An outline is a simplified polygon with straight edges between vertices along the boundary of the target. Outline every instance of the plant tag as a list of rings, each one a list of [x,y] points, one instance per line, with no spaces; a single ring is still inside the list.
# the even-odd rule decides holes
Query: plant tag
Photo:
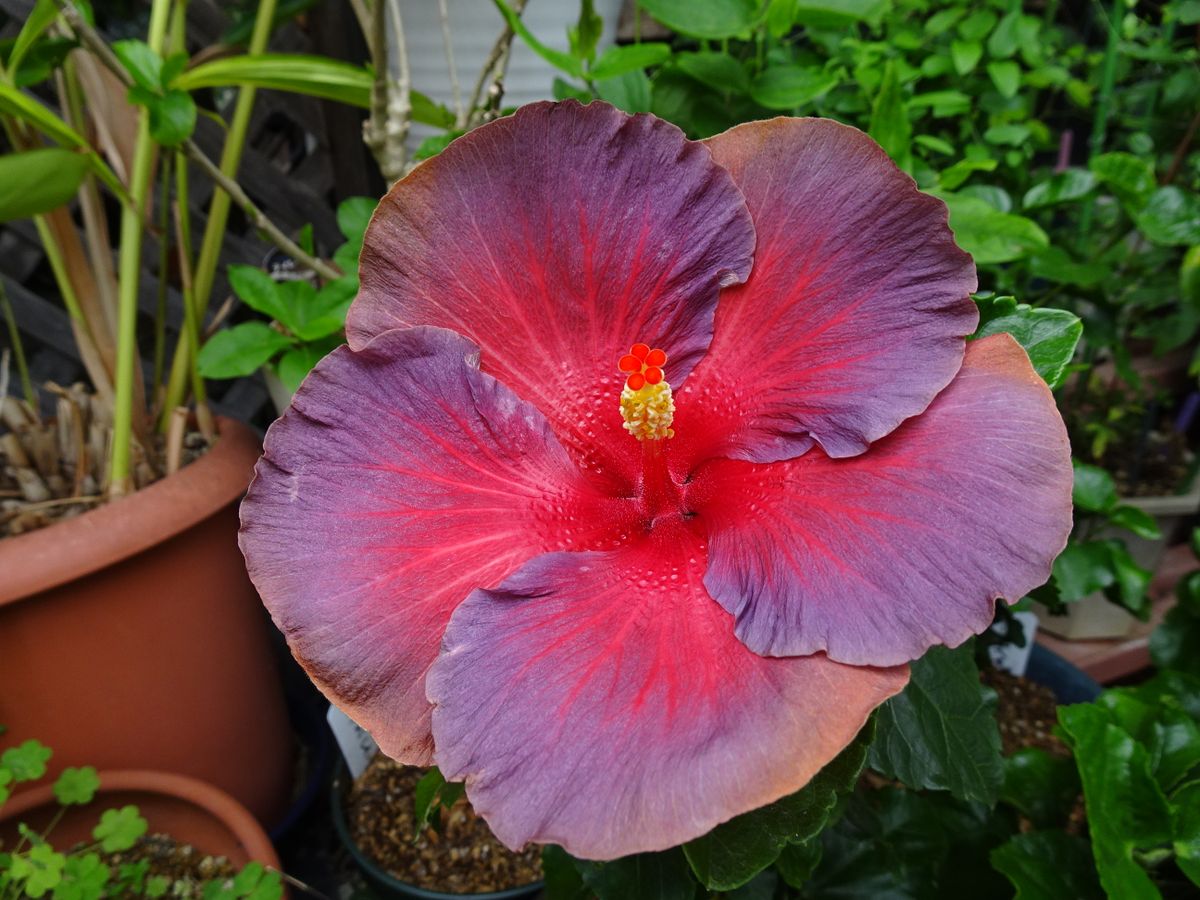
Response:
[[[1022,677],[1026,671],[1038,628],[1038,619],[1036,614],[1030,611],[1020,611],[1012,614],[1022,625],[1025,637],[1025,645],[1021,647],[1011,643],[993,645],[988,648],[992,663],[996,668],[1007,672],[1015,676]]]
[[[368,732],[359,726],[336,706],[330,705],[326,718],[353,779],[359,777],[365,769],[378,750],[377,744]]]

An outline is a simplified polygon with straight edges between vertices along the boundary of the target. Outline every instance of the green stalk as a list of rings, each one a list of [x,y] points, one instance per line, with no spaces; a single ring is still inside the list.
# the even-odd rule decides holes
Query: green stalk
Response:
[[[130,467],[135,369],[137,362],[136,328],[143,225],[142,215],[150,185],[155,145],[150,135],[149,110],[142,107],[139,113],[139,122],[129,189],[132,204],[122,208],[118,268],[118,320],[117,365],[114,394],[112,450],[110,464],[108,489],[110,497],[119,497],[131,491]],[[153,0],[147,42],[153,51],[162,55],[171,0]]]
[[[169,199],[171,195],[171,164],[176,155],[164,154],[160,169],[160,191],[161,199],[158,222],[159,236],[158,281],[154,327],[152,390],[157,401],[164,374],[166,350],[166,327],[171,219]]]
[[[215,188],[196,266],[193,288],[197,322],[202,322],[207,310],[226,228],[231,201],[227,193]],[[220,171],[231,179],[236,177],[245,143],[256,91],[251,85],[240,89],[220,162]],[[195,365],[185,334],[177,342],[159,428],[165,433],[169,423],[170,410],[181,403],[188,378],[188,368]],[[277,0],[260,0],[248,49],[250,55],[264,52],[269,38]]]
[[[1089,158],[1093,158],[1103,152],[1112,106],[1112,102],[1115,86],[1116,69],[1119,53],[1121,12],[1123,5],[1122,0],[1113,0],[1111,13],[1105,19],[1108,30],[1106,49],[1102,65],[1100,90],[1098,95],[1092,133],[1089,142]],[[1085,241],[1090,234],[1095,202],[1090,198],[1085,202],[1080,221],[1080,238]]]
[[[22,342],[12,309],[2,281],[0,284],[0,302],[8,328],[15,361],[25,398],[31,409],[36,412],[38,408],[37,398],[29,372]]]
[[[184,304],[184,329],[191,358],[198,359],[199,347],[199,324],[194,297],[194,285],[192,275],[192,246],[189,216],[189,177],[186,158],[181,151],[176,153],[176,198],[174,210],[178,240],[181,280]],[[211,413],[207,404],[205,383],[196,365],[191,365],[191,383],[199,428],[204,437],[211,442],[215,436],[215,429]]]

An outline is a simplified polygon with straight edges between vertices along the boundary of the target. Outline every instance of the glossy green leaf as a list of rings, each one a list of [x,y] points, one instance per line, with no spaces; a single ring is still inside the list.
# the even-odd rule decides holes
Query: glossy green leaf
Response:
[[[1170,839],[1172,828],[1166,799],[1150,774],[1146,750],[1127,733],[1112,723],[1105,711],[1094,705],[1080,704],[1059,708],[1059,721],[1074,755],[1083,786],[1093,851],[1102,886],[1110,896],[1130,900],[1159,900],[1160,895],[1146,872],[1133,858],[1134,849],[1154,846]]]
[[[1146,621],[1149,617],[1150,607],[1147,595],[1152,573],[1140,566],[1132,556],[1123,542],[1118,540],[1109,540],[1104,542],[1108,552],[1108,563],[1113,573],[1113,584],[1104,589],[1106,596],[1112,601],[1125,608],[1139,618]]]
[[[34,44],[54,21],[58,14],[58,8],[54,0],[37,0],[24,21],[6,61],[7,74],[14,80],[21,70],[21,63]]]
[[[1193,781],[1183,787],[1169,798],[1172,818],[1173,846],[1179,866],[1194,884],[1200,886],[1200,781]]]
[[[1163,622],[1151,635],[1149,643],[1150,656],[1155,666],[1161,669],[1173,669],[1200,678],[1200,619],[1180,605],[1169,610]]]
[[[1095,261],[1079,262],[1072,258],[1067,251],[1058,246],[1050,246],[1031,257],[1029,262],[1031,273],[1038,277],[1058,283],[1069,284],[1085,287],[1091,287],[1101,283],[1111,277],[1112,271],[1107,265]]]
[[[1008,99],[1015,98],[1021,88],[1021,70],[1019,65],[1013,61],[1005,60],[987,63],[986,70],[993,84],[1001,95]]]
[[[750,89],[750,80],[742,63],[726,53],[712,52],[677,53],[673,62],[681,71],[700,82],[718,91],[733,91],[741,94],[748,93]]]
[[[707,834],[684,845],[684,852],[698,880],[710,890],[727,891],[742,886],[777,859],[785,845],[814,840],[828,820],[840,794],[852,789],[866,761],[868,749],[875,732],[874,723],[869,722],[851,744],[799,791],[772,804],[739,816],[718,826]]]
[[[950,226],[959,245],[974,257],[976,264],[990,264],[1014,261],[1045,249],[1049,244],[1049,237],[1035,222],[1022,216],[997,211],[989,204],[976,198],[948,193],[938,194],[946,203],[950,211]]]
[[[1018,750],[1004,760],[1004,781],[1000,799],[1016,808],[1038,828],[1062,827],[1066,824],[1082,789],[1077,770],[1071,759],[1053,755],[1040,748],[1027,747]]]
[[[542,849],[542,863],[545,900],[589,900],[593,896],[586,886],[573,858],[557,845],[544,845]]]
[[[750,93],[755,102],[769,109],[780,110],[792,110],[803,106],[824,95],[838,84],[837,76],[814,67],[803,67],[791,64],[782,64],[766,68],[753,82]]]
[[[910,171],[912,166],[911,145],[912,132],[895,63],[890,61],[885,67],[882,82],[874,100],[868,132],[873,139],[877,141],[900,168]]]
[[[73,198],[89,169],[88,159],[80,153],[60,148],[46,148],[36,150],[0,155],[0,223],[45,213],[62,206]]]
[[[1044,831],[1016,835],[1002,846],[992,851],[990,858],[993,866],[1008,878],[1016,890],[1015,900],[1055,900],[1059,898],[1075,900],[1103,900],[1104,894],[1097,879],[1091,852],[1085,839],[1059,831]]]
[[[1110,562],[1110,557],[1107,545],[1100,541],[1088,541],[1081,543],[1071,542],[1056,559],[1053,565],[1053,580],[1063,602],[1071,603],[1114,584],[1115,577]]]
[[[593,79],[600,80],[611,78],[633,71],[660,64],[670,57],[671,53],[670,45],[663,43],[645,43],[623,46],[615,46],[608,48],[592,67],[590,74]]]
[[[194,130],[197,116],[197,107],[191,96],[187,92],[172,88],[160,97],[156,97],[149,105],[151,135],[156,142],[166,147],[178,146],[189,138]]]
[[[54,783],[53,792],[58,802],[64,805],[83,805],[91,802],[100,786],[100,780],[94,768],[90,766],[83,767],[68,767],[61,772]]]
[[[1145,747],[1149,757],[1151,773],[1164,792],[1168,793],[1194,773],[1200,776],[1200,727],[1184,710],[1150,702],[1135,689],[1109,689],[1096,701],[1096,705],[1107,711],[1112,721]]]
[[[1096,176],[1091,171],[1075,168],[1070,168],[1055,174],[1031,187],[1024,196],[1022,204],[1025,209],[1031,209],[1054,205],[1075,200],[1085,196],[1093,191],[1097,182]]]
[[[217,379],[243,377],[253,373],[291,343],[287,337],[260,321],[250,321],[216,332],[202,347],[198,356],[198,370],[203,377]]]
[[[983,47],[978,41],[970,40],[954,40],[951,45],[951,58],[955,71],[960,75],[966,75],[974,69],[982,57]]]
[[[1167,186],[1154,191],[1136,217],[1138,228],[1154,243],[1167,246],[1192,244],[1200,242],[1200,195],[1176,186]]]
[[[1093,512],[1106,512],[1112,509],[1117,503],[1116,485],[1111,475],[1103,468],[1073,460],[1074,479],[1073,486],[1073,503],[1082,509]]]
[[[584,74],[582,61],[576,57],[545,45],[532,34],[517,13],[503,0],[493,0],[495,5],[513,32],[535,53],[553,66],[577,78],[582,78]]]
[[[635,70],[618,76],[600,81],[596,83],[596,90],[599,97],[628,113],[650,112],[652,105],[651,82],[643,70]]]
[[[1061,384],[1083,332],[1083,324],[1078,316],[1065,310],[1050,308],[1033,308],[1026,304],[1017,304],[1013,298],[1001,297],[988,303],[988,315],[977,332],[976,338],[1001,333],[1009,333],[1025,349],[1035,369],[1052,389]]]
[[[706,39],[719,39],[736,36],[750,28],[756,21],[759,13],[757,0],[706,0],[702,4],[691,0],[639,0],[640,7],[660,22],[678,33],[692,37]]]
[[[973,654],[973,641],[953,650],[936,646],[911,664],[912,677],[904,692],[886,702],[877,713],[878,735],[870,753],[870,766],[914,789],[946,790],[960,799],[994,803],[1004,778],[999,735],[994,714],[995,695],[981,685]]]
[[[1162,536],[1157,521],[1151,516],[1139,508],[1128,505],[1119,505],[1108,513],[1109,522],[1116,526],[1130,531],[1140,537],[1150,540],[1157,540]]]
[[[136,85],[146,90],[156,92],[161,88],[163,60],[146,42],[134,39],[115,41],[112,45],[112,51],[132,78]]]
[[[265,53],[221,58],[202,63],[179,75],[173,86],[181,90],[190,91],[208,87],[249,86],[293,92],[332,100],[363,108],[369,108],[373,79],[369,69],[322,57],[292,54]]]
[[[1143,206],[1157,187],[1153,169],[1149,163],[1134,154],[1123,152],[1112,152],[1093,157],[1089,163],[1089,168],[1099,180],[1110,188],[1123,203],[1135,209]]]
[[[602,863],[596,863],[580,860],[576,861],[584,882],[598,900],[693,900],[697,892],[697,886],[683,852],[677,847],[662,852],[637,854]]]

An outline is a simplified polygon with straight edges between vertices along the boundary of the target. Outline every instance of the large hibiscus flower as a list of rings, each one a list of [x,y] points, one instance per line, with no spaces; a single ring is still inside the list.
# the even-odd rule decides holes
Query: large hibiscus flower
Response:
[[[997,597],[1015,600],[1045,580],[1071,526],[1068,440],[1050,394],[1017,344],[1003,335],[965,344],[976,324],[974,263],[954,244],[942,203],[921,193],[862,132],[822,119],[781,119],[744,125],[699,144],[657,118],[571,102],[533,105],[463,137],[397,184],[379,205],[363,243],[360,292],[348,315],[349,344],[320,363],[273,428],[243,509],[242,549],[265,603],[314,681],[400,761],[439,765],[448,778],[466,780],[471,801],[505,843],[557,842],[580,857],[607,858],[679,844],[736,815],[799,789],[853,738],[873,708],[906,684],[906,664],[935,643],[955,645],[988,626]]]

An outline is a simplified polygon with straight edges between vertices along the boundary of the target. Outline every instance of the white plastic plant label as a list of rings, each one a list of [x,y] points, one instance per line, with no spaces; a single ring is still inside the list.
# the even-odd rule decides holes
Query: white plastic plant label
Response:
[[[1036,614],[1030,611],[1013,612],[1013,617],[1021,623],[1025,637],[1025,644],[1022,648],[1012,643],[993,645],[989,648],[989,654],[994,667],[1016,676],[1024,676],[1036,636],[1038,621]]]
[[[353,778],[357,778],[365,769],[378,750],[376,743],[368,732],[359,726],[343,712],[332,704],[328,710],[326,718]]]

